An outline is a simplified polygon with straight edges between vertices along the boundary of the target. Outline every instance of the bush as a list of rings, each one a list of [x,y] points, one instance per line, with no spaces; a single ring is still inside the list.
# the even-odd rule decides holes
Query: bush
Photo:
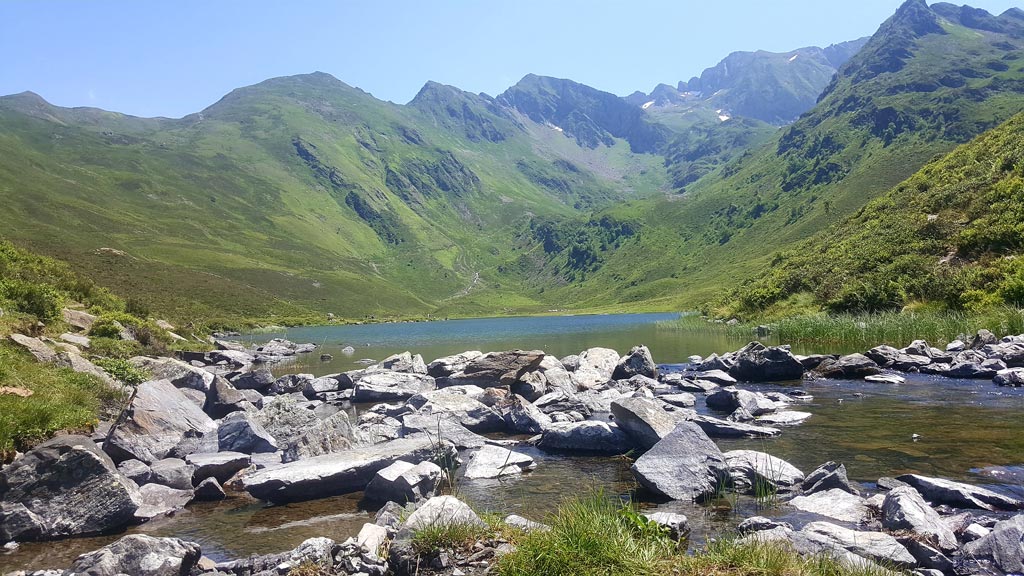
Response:
[[[122,358],[96,358],[93,363],[105,370],[109,375],[124,384],[131,386],[136,386],[150,379],[151,375],[147,371],[137,367],[127,360]]]
[[[65,298],[53,287],[15,279],[0,282],[0,298],[11,303],[17,311],[30,314],[43,321],[49,321],[59,317]]]

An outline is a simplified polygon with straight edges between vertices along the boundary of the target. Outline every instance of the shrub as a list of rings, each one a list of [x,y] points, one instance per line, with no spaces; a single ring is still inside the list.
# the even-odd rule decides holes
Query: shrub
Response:
[[[96,358],[93,363],[105,370],[109,375],[124,384],[131,386],[136,386],[151,378],[149,372],[137,367],[127,360],[122,358]]]

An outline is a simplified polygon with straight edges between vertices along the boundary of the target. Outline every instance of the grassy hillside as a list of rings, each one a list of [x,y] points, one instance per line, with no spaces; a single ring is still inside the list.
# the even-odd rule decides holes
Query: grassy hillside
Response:
[[[982,20],[973,13],[942,7],[931,9],[919,0],[910,0],[844,65],[815,108],[776,135],[764,146],[725,163],[691,185],[682,196],[621,203],[597,215],[644,223],[639,232],[603,257],[601,266],[588,274],[586,281],[566,285],[558,290],[559,298],[585,303],[609,302],[680,309],[720,299],[740,282],[772,266],[772,255],[830,227],[917,171],[921,166],[1024,109],[1024,32],[1015,11]]]
[[[1004,124],[921,169],[917,173],[825,233],[773,256],[771,269],[735,292],[731,307],[741,313],[761,313],[805,293],[814,305],[833,311],[871,311],[896,309],[915,302],[933,302],[952,309],[977,309],[1004,304],[1024,307],[1024,199],[1024,114],[1019,114]]]

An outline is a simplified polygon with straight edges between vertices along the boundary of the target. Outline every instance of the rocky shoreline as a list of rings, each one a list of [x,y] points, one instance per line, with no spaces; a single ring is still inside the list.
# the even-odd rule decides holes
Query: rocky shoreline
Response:
[[[177,539],[132,535],[80,558],[67,570],[44,570],[14,574],[204,574],[287,574],[310,562],[334,574],[407,574],[418,566],[439,574],[487,573],[496,558],[514,548],[499,538],[478,542],[472,554],[446,553],[424,558],[411,547],[412,533],[429,525],[483,522],[471,508],[444,492],[453,469],[463,466],[466,479],[529,473],[537,464],[515,446],[525,442],[550,453],[632,455],[632,474],[648,497],[688,501],[712,500],[725,491],[771,498],[819,518],[799,528],[755,516],[739,524],[741,538],[783,542],[802,554],[831,554],[852,565],[879,565],[933,574],[1010,574],[1024,570],[1024,513],[1024,502],[981,487],[914,474],[879,479],[870,490],[849,481],[842,463],[829,462],[807,474],[768,453],[749,450],[720,451],[715,439],[772,437],[813,416],[799,407],[810,398],[795,385],[784,392],[750,391],[744,383],[798,381],[805,377],[856,379],[899,385],[902,371],[991,380],[1002,387],[1024,384],[1024,335],[1002,338],[982,332],[940,350],[918,340],[901,350],[881,345],[863,354],[796,356],[786,347],[752,343],[730,354],[692,359],[680,370],[661,370],[644,345],[625,354],[597,347],[560,359],[540,351],[466,352],[429,362],[407,351],[362,369],[318,377],[306,373],[273,377],[268,365],[317,348],[278,339],[257,348],[219,339],[213,352],[131,360],[154,378],[137,386],[122,419],[100,425],[93,436],[60,436],[42,444],[0,469],[0,541],[12,543],[110,533],[178,511],[193,501],[242,496],[283,504],[357,492],[382,505],[375,521],[344,542],[315,537],[288,552],[215,563],[203,557],[199,545]],[[44,362],[74,355],[73,342],[51,343],[16,335],[11,338]],[[686,533],[686,517],[661,513],[650,515],[679,533]],[[504,521],[530,531],[544,526],[512,515]],[[715,416],[696,413],[698,395]],[[348,412],[354,404],[362,408],[356,418]]]

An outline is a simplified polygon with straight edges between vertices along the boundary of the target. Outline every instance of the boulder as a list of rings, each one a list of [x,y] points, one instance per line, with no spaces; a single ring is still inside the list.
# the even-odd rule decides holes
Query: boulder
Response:
[[[650,378],[656,379],[658,375],[658,370],[650,351],[646,346],[640,345],[633,347],[627,355],[621,358],[613,371],[612,378],[618,380],[625,380],[637,375],[641,375]]]
[[[422,414],[428,414],[447,413],[452,415],[464,426],[468,429],[477,432],[495,432],[504,429],[504,421],[501,415],[479,401],[463,394],[449,392],[450,388],[446,388],[442,390],[422,393],[410,398],[407,404]]]
[[[597,421],[584,421],[582,422],[564,422],[554,423],[543,431],[537,446],[548,451],[573,452],[583,452],[609,454],[623,454],[632,449],[632,440],[615,425]]]
[[[208,477],[197,484],[194,493],[194,499],[198,501],[216,501],[226,499],[226,494],[223,488],[216,478],[212,477]]]
[[[248,372],[244,372],[233,378],[231,381],[235,388],[242,390],[255,390],[262,393],[268,391],[275,380],[269,368],[261,367]]]
[[[303,392],[308,384],[315,378],[312,374],[307,374],[301,373],[299,374],[289,374],[283,375],[275,380],[271,385],[268,393],[272,395],[283,395]]]
[[[223,452],[187,455],[185,461],[196,468],[193,476],[194,482],[199,482],[207,478],[214,478],[223,484],[238,473],[251,465],[251,459],[250,455],[237,452],[223,451]]]
[[[65,332],[59,336],[59,339],[64,342],[69,343],[83,349],[89,349],[91,346],[91,340],[89,337]]]
[[[1018,368],[1010,368],[998,371],[993,379],[994,383],[1000,386],[1020,387],[1024,385],[1024,368]]]
[[[980,564],[979,568],[984,567],[993,567],[1007,574],[1017,574],[1024,573],[1024,515],[1019,515],[996,523],[991,532],[979,539],[964,545],[963,554],[974,563]],[[988,573],[978,570],[970,573]]]
[[[256,421],[266,429],[275,439],[279,446],[286,447],[296,442],[304,435],[319,425],[321,421],[303,402],[298,402],[293,397],[284,396],[280,397],[269,398],[263,409],[254,415]]]
[[[955,551],[959,546],[954,532],[946,526],[936,511],[929,506],[915,489],[909,486],[895,488],[886,495],[881,508],[882,516],[881,521],[884,528],[890,531],[909,531],[919,538],[935,545],[941,550],[947,552]]]
[[[869,509],[865,500],[841,489],[836,488],[808,495],[795,497],[787,503],[800,510],[817,514],[845,522],[856,524],[864,521],[869,516]]]
[[[491,445],[486,445],[475,451],[467,466],[465,472],[465,477],[470,479],[489,478],[495,478],[506,475],[519,474],[525,471],[533,470],[536,466],[533,458],[527,455],[500,447]]]
[[[520,396],[514,394],[503,410],[503,417],[507,428],[511,433],[530,434],[539,434],[552,424],[550,417],[532,404]]]
[[[827,360],[823,362],[815,369],[815,373],[821,377],[835,379],[858,379],[879,374],[881,370],[876,362],[863,354],[856,353],[842,356],[836,360]]]
[[[467,384],[474,384],[481,387],[506,386],[511,386],[527,372],[533,371],[539,367],[545,355],[543,351],[536,350],[530,351],[513,350],[501,352],[492,352],[476,358],[467,363],[460,374],[455,374],[448,378],[446,385]]]
[[[534,401],[547,393],[548,389],[547,379],[544,373],[540,370],[535,370],[524,374],[509,388],[511,392],[522,396],[528,400]],[[574,390],[575,386],[571,388]]]
[[[414,465],[401,459],[378,471],[365,489],[365,497],[369,500],[379,502],[388,502],[409,503],[432,497],[442,476],[442,469],[435,463],[427,461]]]
[[[804,475],[801,471],[789,463],[781,459],[765,453],[749,450],[734,450],[723,454],[729,469],[729,474],[733,487],[742,493],[761,495],[773,494],[792,490],[803,481]]]
[[[153,483],[142,486],[139,490],[142,501],[142,505],[135,511],[135,520],[140,521],[147,521],[157,517],[170,515],[184,508],[195,497],[192,488],[181,490]]]
[[[642,450],[648,450],[676,428],[676,419],[669,415],[655,400],[646,398],[625,398],[618,400],[612,401],[610,407],[619,428],[625,432],[636,444]]]
[[[56,352],[39,339],[15,333],[9,336],[10,340],[23,349],[27,351],[40,363],[54,363],[57,359]]]
[[[152,471],[148,465],[138,460],[130,459],[122,462],[117,465],[117,470],[122,474],[140,486],[149,482],[152,475]]]
[[[987,489],[939,478],[935,478],[912,474],[906,474],[896,478],[915,488],[925,499],[934,505],[945,504],[959,508],[991,510],[1016,510],[1024,508],[1024,502],[992,491]]]
[[[546,381],[548,390],[561,390],[572,393],[576,392],[577,386],[570,373],[562,363],[555,357],[546,355],[542,360],[539,366],[538,370],[544,377]]]
[[[402,435],[406,436],[421,433],[436,440],[438,439],[452,443],[459,449],[476,448],[484,445],[488,442],[487,438],[479,435],[462,426],[454,415],[445,413],[427,415],[419,414],[409,414],[402,416]]]
[[[911,568],[916,565],[916,561],[909,551],[892,536],[886,533],[854,530],[826,522],[810,522],[799,532],[804,536],[820,543],[831,549],[839,548],[866,559],[886,565],[904,568]]]
[[[756,417],[754,421],[756,425],[769,427],[778,426],[786,426],[799,424],[814,415],[809,412],[786,410],[785,410]]]
[[[246,393],[259,393],[249,390],[244,391],[237,389],[227,380],[220,376],[215,376],[214,380],[207,395],[205,410],[212,418],[222,418],[230,413],[245,410],[251,407],[256,407],[249,399]]]
[[[338,452],[345,450],[360,442],[363,438],[352,424],[347,413],[343,411],[338,411],[323,420],[319,420],[304,432],[283,447],[284,452],[282,459],[285,463],[305,458]]]
[[[698,371],[693,375],[694,379],[713,383],[719,386],[730,386],[736,384],[737,380],[731,376],[726,371],[718,369],[714,369],[712,370],[706,370]]]
[[[468,351],[462,353],[450,356],[439,358],[431,362],[427,367],[427,374],[435,378],[443,378],[451,376],[458,372],[462,372],[469,362],[484,355],[479,351]]]
[[[728,372],[732,365],[732,359],[723,358],[714,353],[707,357],[694,368],[699,372],[717,370],[719,371]]]
[[[806,476],[802,483],[802,487],[806,496],[807,495],[834,489],[839,489],[854,495],[859,495],[859,491],[851,484],[848,478],[846,469],[844,464],[831,461],[823,464]]]
[[[972,379],[992,379],[1001,370],[1006,368],[1005,364],[997,360],[987,360],[983,362],[976,362],[972,361],[964,362],[955,362],[946,373],[947,376],[955,378]]]
[[[67,308],[62,308],[62,318],[67,324],[84,332],[88,332],[90,330],[97,319],[97,316],[90,314],[86,312]]]
[[[754,382],[764,382],[798,380],[802,378],[804,371],[804,367],[792,354],[786,347],[767,347],[758,342],[753,342],[736,352],[733,358],[733,364],[729,369],[729,374],[740,380]]]
[[[201,550],[198,544],[174,538],[159,538],[141,534],[123,536],[118,541],[92,552],[79,556],[74,562],[67,573],[84,576],[115,576],[127,574],[133,576],[183,576],[191,573],[201,559]]]
[[[218,432],[218,444],[221,451],[239,452],[244,454],[271,453],[278,451],[278,442],[247,412],[234,412],[221,420]]]
[[[651,492],[678,500],[703,500],[719,492],[729,478],[729,468],[722,454],[714,443],[699,427],[690,422],[682,422],[670,433],[636,461],[631,468],[639,483]]]
[[[776,402],[759,393],[728,387],[717,391],[707,396],[706,401],[707,406],[711,409],[730,413],[741,408],[753,416],[758,416],[773,413],[786,404]]]
[[[150,482],[181,490],[190,490],[193,486],[193,477],[195,468],[184,460],[176,458],[168,458],[153,463],[150,468],[151,472]]]
[[[278,503],[300,501],[350,493],[363,490],[377,472],[398,460],[422,462],[433,458],[436,451],[443,448],[425,436],[420,435],[369,446],[356,447],[341,453],[323,455],[270,467],[248,474],[242,478],[243,487],[254,497]]]
[[[133,521],[134,514],[142,502],[137,486],[117,470],[112,460],[89,439],[82,436],[59,436],[37,446],[0,471],[0,499],[3,503],[0,513],[0,540],[49,540],[63,537],[96,534],[118,529]]]
[[[998,343],[998,338],[988,330],[982,329],[977,331],[976,335],[971,338],[968,348],[972,350],[979,350],[987,345],[992,345]]]
[[[584,417],[589,417],[592,411],[584,401],[578,395],[567,393],[561,390],[557,390],[545,395],[534,402],[534,406],[549,415],[558,412],[566,413],[573,412],[578,412]],[[618,392],[614,395],[618,398]]]
[[[694,407],[696,403],[696,399],[693,394],[684,392],[680,393],[667,394],[658,396],[658,400],[679,408],[690,408]]]
[[[133,401],[127,419],[109,436],[103,449],[117,461],[135,458],[148,464],[169,457],[182,457],[196,450],[196,439],[202,439],[216,430],[218,425],[168,380],[156,380],[142,383],[137,388],[137,394]]]
[[[302,390],[303,395],[310,400],[327,398],[329,393],[341,391],[342,387],[338,378],[333,376],[324,376],[311,379],[306,381]]]
[[[777,428],[734,422],[703,415],[696,415],[691,420],[712,438],[759,438],[776,436],[782,432]]]
[[[194,367],[187,363],[173,358],[153,358],[138,356],[130,360],[133,365],[148,372],[153,380],[167,380],[176,387],[208,392],[214,381],[214,374],[202,369]]]
[[[583,389],[591,388],[611,380],[614,372],[619,362],[619,354],[614,350],[606,348],[595,347],[583,351],[579,356],[576,370],[572,372],[572,376],[578,388]]]
[[[434,496],[419,506],[406,520],[402,527],[414,531],[433,526],[474,526],[483,528],[487,526],[470,507],[453,496]]]
[[[376,365],[377,368],[394,372],[411,373],[426,375],[428,374],[428,369],[422,358],[419,354],[414,355],[408,351],[390,356]]]
[[[434,390],[436,386],[434,378],[429,376],[418,374],[390,372],[376,372],[363,374],[355,383],[352,401],[356,403],[385,402],[397,400],[406,400],[417,394]]]

